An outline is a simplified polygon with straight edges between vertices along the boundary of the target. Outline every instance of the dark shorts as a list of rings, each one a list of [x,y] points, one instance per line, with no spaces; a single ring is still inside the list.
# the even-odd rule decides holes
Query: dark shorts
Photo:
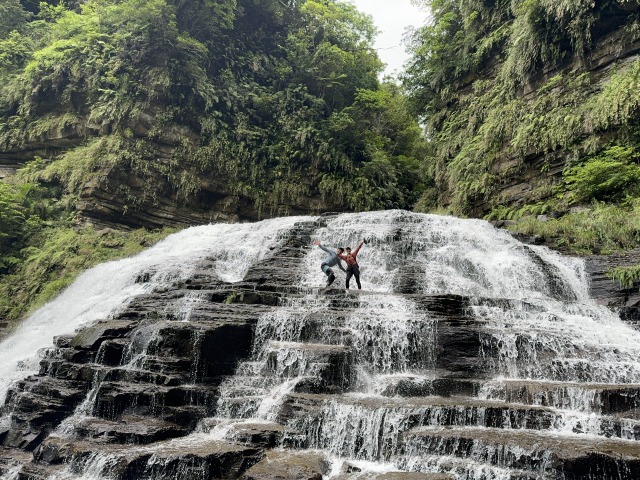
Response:
[[[325,264],[322,264],[321,266],[321,270],[328,276],[332,275],[333,274],[333,270],[332,269],[329,265]]]

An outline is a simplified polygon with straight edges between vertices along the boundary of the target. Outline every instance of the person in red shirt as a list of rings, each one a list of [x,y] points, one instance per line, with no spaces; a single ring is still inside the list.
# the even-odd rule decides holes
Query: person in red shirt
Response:
[[[354,276],[359,290],[361,288],[360,277],[360,273],[359,266],[357,262],[357,256],[359,251],[362,245],[367,242],[363,239],[354,251],[352,252],[350,247],[346,247],[346,254],[337,255],[339,258],[347,263],[346,276],[346,288],[348,291],[351,277]]]

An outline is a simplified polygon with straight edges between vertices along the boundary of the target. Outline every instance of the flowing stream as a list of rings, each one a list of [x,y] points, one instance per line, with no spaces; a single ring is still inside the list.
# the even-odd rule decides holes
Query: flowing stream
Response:
[[[301,221],[310,225],[309,237],[329,246],[356,246],[361,239],[368,240],[359,254],[363,291],[344,294],[318,291],[326,279],[318,267],[325,253],[310,246],[304,250],[291,283],[300,288],[281,294],[278,308],[259,317],[251,354],[221,386],[213,417],[201,421],[197,431],[174,442],[185,450],[213,439],[236,442],[238,433],[247,424],[273,425],[282,422],[293,434],[283,440],[324,452],[333,463],[325,478],[338,477],[349,464],[361,473],[351,478],[397,471],[440,472],[467,479],[513,479],[510,457],[534,454],[529,429],[569,441],[615,436],[611,441],[635,443],[639,425],[632,419],[616,419],[599,411],[600,392],[616,385],[640,385],[640,333],[623,323],[615,313],[591,300],[582,260],[562,256],[543,247],[525,245],[483,221],[392,211],[317,217],[280,218],[254,224],[198,226],[174,235],[136,257],[101,265],[87,272],[55,300],[36,312],[0,344],[0,400],[12,383],[37,371],[38,351],[51,345],[51,339],[122,311],[135,297],[189,277],[204,258],[213,261],[217,278],[224,282],[240,282],[251,267],[274,254]],[[446,325],[424,302],[442,297],[464,299],[468,324],[477,325],[480,347],[465,376],[442,364],[442,349],[438,344]],[[108,478],[109,454],[101,454],[86,462],[83,473],[69,471],[51,478]],[[493,454],[488,439],[495,426],[513,433],[518,442]],[[204,301],[196,293],[171,307],[179,321],[190,322],[190,310]],[[469,457],[461,460],[447,441],[458,433],[475,438]],[[472,392],[440,396],[436,386],[442,381],[469,384]],[[550,468],[544,457],[524,466],[543,479]],[[129,355],[129,368],[144,368],[144,347]],[[306,414],[286,413],[293,400],[310,405]],[[335,286],[343,288],[344,274],[338,273]],[[149,281],[136,282],[144,274]]]

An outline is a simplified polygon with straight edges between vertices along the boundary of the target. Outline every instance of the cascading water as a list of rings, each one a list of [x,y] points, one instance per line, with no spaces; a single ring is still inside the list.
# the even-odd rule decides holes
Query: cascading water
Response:
[[[219,387],[212,417],[201,421],[197,432],[183,438],[184,446],[214,441],[244,442],[243,432],[256,426],[287,432],[279,443],[319,449],[334,459],[334,467],[326,476],[338,476],[350,461],[365,476],[387,471],[444,472],[463,479],[510,479],[522,469],[524,478],[545,478],[556,468],[550,450],[539,449],[540,437],[569,442],[576,450],[584,449],[581,439],[607,439],[626,450],[640,438],[640,425],[634,419],[606,414],[610,391],[618,389],[622,396],[640,384],[640,333],[625,325],[613,312],[591,301],[582,260],[563,257],[545,248],[525,245],[485,222],[394,211],[315,217],[288,218],[248,225],[196,227],[173,236],[138,257],[104,265],[86,273],[58,299],[24,323],[19,331],[0,345],[0,365],[13,365],[0,371],[2,394],[10,383],[33,372],[37,349],[48,345],[53,334],[69,333],[81,326],[112,314],[139,294],[168,285],[174,279],[185,279],[206,259],[219,282],[239,282],[249,270],[276,252],[286,239],[299,234],[294,225],[307,224],[308,246],[298,250],[289,284],[279,290],[278,308],[264,310],[257,319],[251,353]],[[360,257],[363,292],[318,291],[325,278],[319,267],[325,252],[310,245],[314,238],[331,247],[352,246],[366,238]],[[158,327],[151,324],[134,334],[122,368],[143,371],[148,370],[149,346]],[[198,322],[192,312],[208,303],[206,292],[192,291],[161,312],[168,320],[189,323]],[[97,479],[110,463],[108,454],[92,456],[85,466]],[[75,415],[88,415],[100,382],[100,377]],[[143,470],[152,479],[167,462],[154,456]],[[457,305],[464,318],[447,324],[448,304]],[[29,329],[40,331],[41,344],[26,348]],[[457,335],[462,346],[454,356],[439,343],[444,338],[454,346]],[[493,445],[499,435],[511,435],[510,445]],[[193,360],[191,378],[199,378],[199,361]],[[342,288],[343,276],[339,273],[334,287]],[[23,359],[18,368],[7,359]],[[145,273],[149,282],[135,283]],[[193,343],[202,342],[204,337],[195,335]]]
[[[260,224],[228,225],[224,224],[196,227],[173,235],[137,256],[122,260],[103,264],[84,273],[56,299],[34,313],[9,336],[0,343],[0,402],[4,399],[8,385],[38,371],[38,351],[51,345],[52,338],[56,335],[68,334],[99,319],[110,317],[136,297],[179,279],[188,279],[198,263],[210,258],[214,260],[213,270],[220,280],[231,282],[241,280],[249,267],[269,252],[269,248],[277,244],[280,234],[287,231],[296,221],[295,216],[275,222],[264,222]]]

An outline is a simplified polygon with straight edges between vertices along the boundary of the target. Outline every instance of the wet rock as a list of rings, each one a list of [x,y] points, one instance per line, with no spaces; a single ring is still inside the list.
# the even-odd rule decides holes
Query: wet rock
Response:
[[[640,443],[592,437],[550,435],[544,433],[520,430],[482,429],[459,429],[423,428],[406,433],[407,442],[411,442],[414,454],[427,453],[441,455],[449,455],[472,459],[477,462],[488,463],[504,468],[521,469],[544,475],[574,480],[588,478],[597,478],[601,480],[613,480],[619,478],[640,478]]]
[[[59,478],[63,475],[64,467],[63,465],[40,465],[31,463],[21,467],[15,478],[17,480],[48,480],[52,478]]]
[[[34,456],[29,452],[22,450],[4,447],[0,447],[0,478],[9,478],[9,474],[16,471],[24,464],[29,463]]]
[[[2,445],[19,448],[31,451],[65,418],[72,413],[82,400],[86,392],[86,383],[66,381],[48,377],[29,377],[10,389],[7,394],[4,411],[10,413],[11,423],[10,427],[3,436]]]
[[[633,313],[633,308],[640,307],[640,291],[638,287],[630,288],[623,288],[615,281],[608,276],[611,269],[618,267],[638,265],[640,256],[640,249],[635,249],[609,255],[594,255],[585,257],[585,265],[589,280],[590,294],[601,303],[608,306],[626,309],[630,308],[625,315],[632,325],[638,325],[638,319]]]
[[[489,318],[474,314],[478,307],[502,314],[536,308],[536,304],[525,300],[468,298],[458,295],[426,295],[419,290],[420,268],[404,264],[391,292],[345,291],[339,288],[325,292],[315,305],[304,300],[317,293],[317,289],[292,283],[310,239],[305,226],[298,236],[252,268],[243,282],[228,284],[213,278],[212,267],[217,259],[204,259],[193,276],[136,298],[117,318],[99,323],[75,335],[56,338],[54,347],[45,352],[39,375],[17,385],[9,392],[11,423],[0,435],[2,443],[35,451],[35,462],[23,457],[25,478],[42,480],[61,467],[80,477],[105,464],[113,480],[188,478],[320,478],[328,472],[327,459],[316,451],[294,451],[333,442],[337,428],[344,437],[331,446],[346,458],[364,458],[379,462],[403,462],[405,453],[434,458],[441,452],[442,471],[466,472],[465,461],[512,470],[514,480],[569,477],[578,473],[596,478],[610,479],[615,466],[635,474],[635,454],[621,439],[640,439],[639,386],[492,380],[504,349]],[[355,371],[355,358],[377,355],[387,344],[373,341],[389,331],[354,322],[353,311],[369,303],[385,306],[395,296],[415,306],[416,329],[407,335],[406,370],[389,371],[384,364],[376,364],[371,371]],[[584,421],[574,421],[567,454],[556,436],[540,434],[564,422],[556,408],[572,410],[569,398],[593,397],[589,410],[601,414],[598,430]],[[343,478],[364,479],[449,480],[447,475],[402,472],[374,473],[355,466]],[[297,342],[266,340],[259,357],[254,350],[264,338],[290,338],[282,324],[265,322],[283,306],[304,316],[304,322],[291,322]],[[69,417],[90,392],[87,405],[89,416],[77,421],[64,440],[48,434],[64,419]],[[517,332],[512,339],[519,352],[535,349],[541,362],[556,358],[549,348],[533,345],[527,336]],[[558,298],[568,294],[534,249],[524,249],[547,276]],[[611,443],[576,444],[583,432],[612,438]],[[388,235],[398,248],[407,248],[407,237],[399,226]],[[272,421],[245,420],[268,403]],[[376,395],[354,394],[372,375]],[[551,458],[549,470],[540,470],[546,458]],[[595,468],[587,471],[579,462],[591,462]],[[213,441],[222,433],[226,441]],[[234,374],[233,383],[222,383]]]
[[[87,328],[81,330],[74,338],[69,341],[69,345],[75,348],[89,350],[97,350],[101,343],[106,339],[119,338],[124,336],[130,332],[138,323],[126,320],[106,320],[97,323]]]
[[[241,478],[241,480],[288,480],[292,479],[301,480],[322,480],[324,475],[328,472],[330,464],[325,454],[321,452],[307,451],[293,451],[269,450],[263,459],[248,470]]]
[[[363,472],[362,473],[360,468],[346,468],[345,473],[332,478],[332,480],[455,480],[455,476],[447,474],[433,473],[401,472],[373,473]]]
[[[567,382],[537,381],[528,380],[511,380],[504,381],[505,399],[511,402],[516,402],[570,409],[574,407],[570,402],[577,396],[587,397],[591,399],[589,406],[590,411],[608,414],[623,412],[640,412],[640,385],[622,384],[586,384]]]
[[[137,480],[141,478],[151,478],[159,480],[173,480],[177,478],[202,478],[206,479],[225,478],[236,478],[243,472],[262,458],[261,450],[204,438],[192,439],[177,439],[145,445],[141,445],[134,448],[116,445],[101,445],[96,449],[97,445],[92,442],[70,442],[62,438],[50,437],[37,452],[36,461],[45,464],[58,464],[64,461],[70,461],[72,470],[80,472],[87,461],[94,460],[96,451],[106,459],[101,474],[117,480]]]
[[[182,426],[169,422],[145,416],[128,416],[124,415],[117,422],[96,418],[87,418],[74,426],[75,433],[86,439],[108,443],[133,444],[147,444],[187,435],[191,430],[186,426]]]
[[[74,336],[75,335],[63,335],[59,336],[55,336],[53,339],[53,343],[55,347],[60,348],[70,348],[71,346],[71,341],[73,340]]]
[[[232,421],[215,418],[212,418],[203,420],[198,427],[203,431],[208,432],[217,427],[226,430],[225,439],[238,443],[256,446],[263,448],[270,449],[277,447],[284,447],[291,448],[300,447],[304,445],[305,439],[300,433],[288,427],[274,422],[264,421],[254,421],[250,420],[242,421]]]
[[[93,415],[108,420],[118,420],[123,415],[144,415],[164,418],[165,412],[175,416],[175,410],[170,410],[171,407],[178,408],[190,405],[202,406],[202,413],[211,410],[215,401],[217,390],[209,385],[188,385],[166,386],[142,384],[136,384],[124,382],[102,382],[97,392]],[[193,418],[187,423],[192,426],[200,418]]]
[[[130,343],[129,339],[119,339],[105,340],[101,343],[99,354],[98,354],[95,362],[108,366],[119,366],[123,361],[127,348]]]
[[[423,473],[401,472],[389,472],[372,477],[372,480],[455,480],[455,476],[446,474],[432,473]]]
[[[407,397],[415,397],[435,395],[445,397],[465,395],[466,396],[477,396],[484,382],[478,379],[473,379],[450,377],[440,377],[427,379],[420,377],[415,377],[408,376],[396,379],[385,387],[381,394],[390,397],[396,396]]]
[[[354,373],[352,369],[353,361],[353,354],[351,349],[343,345],[335,345],[308,343],[278,342],[272,342],[270,348],[266,374],[276,374],[280,376],[293,377],[309,376],[314,379],[309,383],[301,382],[301,388],[313,390],[317,392],[340,392],[348,390],[353,380]]]

